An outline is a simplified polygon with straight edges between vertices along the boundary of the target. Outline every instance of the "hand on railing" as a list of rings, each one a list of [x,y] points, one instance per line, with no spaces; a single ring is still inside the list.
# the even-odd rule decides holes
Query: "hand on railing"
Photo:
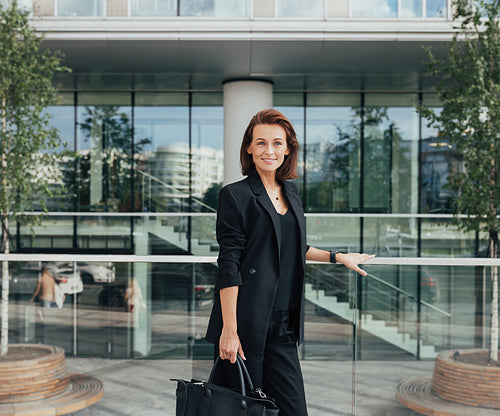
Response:
[[[367,272],[361,269],[358,265],[363,263],[375,257],[375,255],[371,255],[364,253],[336,253],[336,262],[344,264],[348,268],[357,272],[363,276],[367,276]]]

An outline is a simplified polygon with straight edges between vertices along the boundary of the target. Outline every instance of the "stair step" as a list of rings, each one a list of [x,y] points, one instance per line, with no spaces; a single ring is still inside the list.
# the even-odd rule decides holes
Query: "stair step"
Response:
[[[374,319],[373,314],[365,314],[361,319],[360,323],[361,329],[370,333],[412,354],[416,355],[417,351],[417,341],[410,336],[411,333],[399,332],[397,325],[389,325],[386,321]],[[355,310],[351,308],[349,303],[345,302],[339,302],[335,296],[329,296],[325,295],[323,290],[319,290],[313,289],[313,285],[309,283],[305,285],[305,296],[307,300],[318,306],[329,311],[342,318],[352,322],[355,318]],[[421,358],[431,358],[435,357],[436,353],[434,346],[424,345],[421,344],[420,351]]]

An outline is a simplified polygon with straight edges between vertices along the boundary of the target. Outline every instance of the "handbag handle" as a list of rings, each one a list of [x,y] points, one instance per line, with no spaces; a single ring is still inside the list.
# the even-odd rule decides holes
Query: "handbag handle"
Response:
[[[242,358],[237,353],[237,358],[236,362],[238,369],[238,376],[239,374],[241,392],[243,396],[246,396],[246,386],[247,384],[250,391],[254,391],[253,383],[251,379],[250,375]],[[213,384],[213,380],[215,375],[215,371],[217,367],[221,360],[220,356],[218,356],[212,368],[211,372],[209,376],[208,383]]]

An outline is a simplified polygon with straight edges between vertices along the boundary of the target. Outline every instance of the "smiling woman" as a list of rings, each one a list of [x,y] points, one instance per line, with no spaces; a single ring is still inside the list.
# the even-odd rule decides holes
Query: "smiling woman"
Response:
[[[215,384],[234,388],[239,386],[234,366],[238,354],[245,360],[254,385],[275,398],[282,416],[307,416],[304,388],[297,349],[304,339],[304,276],[306,260],[340,262],[363,275],[367,275],[357,265],[372,257],[365,254],[344,254],[316,249],[306,244],[306,224],[297,185],[289,180],[296,178],[298,143],[294,129],[288,119],[276,109],[262,110],[253,117],[245,131],[240,151],[241,172],[248,178],[224,187],[220,192],[217,217],[217,238],[220,248],[218,262],[219,266],[214,303],[205,339],[215,344],[214,355],[223,359],[214,380]]]

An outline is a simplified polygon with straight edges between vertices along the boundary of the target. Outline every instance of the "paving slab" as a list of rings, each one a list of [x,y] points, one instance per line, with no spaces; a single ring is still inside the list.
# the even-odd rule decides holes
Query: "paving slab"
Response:
[[[419,414],[403,406],[395,397],[398,385],[406,380],[419,377],[428,377],[432,375],[433,361],[358,361],[355,366],[349,361],[306,360],[302,362],[308,404],[309,416],[324,416],[328,415],[341,416],[353,415],[360,416],[418,416]],[[104,396],[96,405],[70,414],[76,416],[175,416],[175,382],[171,382],[169,378],[206,379],[211,366],[211,361],[175,360],[116,360],[96,358],[66,358],[69,371],[90,374],[104,383]]]

